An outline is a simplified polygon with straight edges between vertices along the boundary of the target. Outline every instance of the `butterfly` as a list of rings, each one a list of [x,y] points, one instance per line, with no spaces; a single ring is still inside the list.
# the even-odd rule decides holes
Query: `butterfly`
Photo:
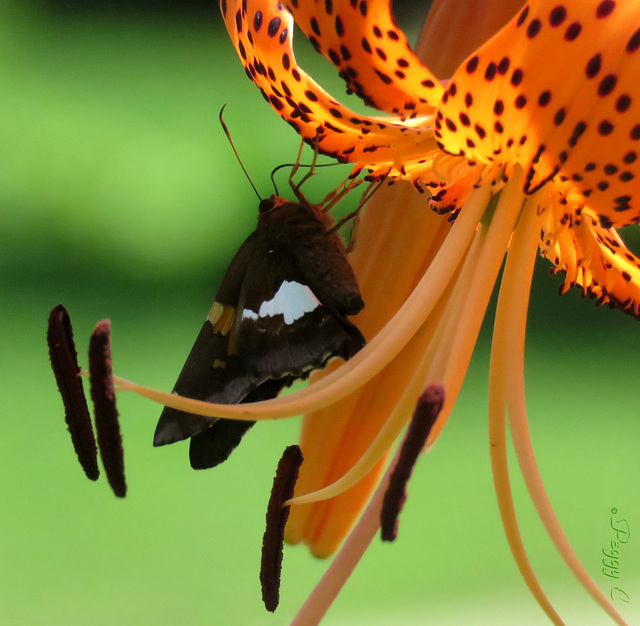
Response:
[[[362,181],[352,177],[320,204],[310,204],[299,187],[313,172],[317,150],[310,171],[297,185],[293,181],[300,164],[300,153],[288,179],[297,200],[292,201],[275,194],[259,203],[257,226],[237,251],[223,278],[213,304],[173,389],[174,393],[194,399],[227,404],[258,401],[273,398],[298,379],[305,379],[315,370],[323,368],[333,358],[349,359],[365,345],[365,337],[348,318],[358,313],[364,306],[356,279],[347,257],[347,250],[336,230],[345,220],[335,225],[328,211],[349,191]],[[190,462],[194,469],[210,468],[226,460],[254,422],[208,418],[165,407],[158,422],[153,445],[159,446],[190,438]],[[230,140],[221,110],[220,120]]]

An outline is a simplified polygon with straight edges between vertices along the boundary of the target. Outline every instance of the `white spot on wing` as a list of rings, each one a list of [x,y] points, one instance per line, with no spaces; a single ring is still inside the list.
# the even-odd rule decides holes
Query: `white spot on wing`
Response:
[[[244,309],[242,313],[242,319],[257,319],[265,317],[272,317],[276,315],[283,315],[285,324],[290,324],[317,308],[321,304],[309,287],[295,282],[284,281],[272,299],[262,303],[258,312],[248,309]]]

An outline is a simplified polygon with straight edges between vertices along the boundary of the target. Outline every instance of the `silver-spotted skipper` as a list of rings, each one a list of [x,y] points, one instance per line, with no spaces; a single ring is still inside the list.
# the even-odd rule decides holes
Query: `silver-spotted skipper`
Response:
[[[290,183],[298,201],[289,201],[277,195],[260,201],[257,228],[240,247],[225,274],[214,302],[172,392],[191,398],[225,404],[256,401],[273,398],[297,379],[306,379],[313,370],[322,368],[334,357],[348,359],[364,346],[365,338],[347,316],[356,315],[364,306],[345,248],[327,210],[355,184],[351,183],[319,205],[308,202],[298,186],[292,182],[299,163],[299,158],[290,175]],[[159,446],[190,438],[190,462],[194,469],[210,468],[226,460],[253,422],[221,419],[212,423],[211,419],[165,407],[155,430],[154,445]]]

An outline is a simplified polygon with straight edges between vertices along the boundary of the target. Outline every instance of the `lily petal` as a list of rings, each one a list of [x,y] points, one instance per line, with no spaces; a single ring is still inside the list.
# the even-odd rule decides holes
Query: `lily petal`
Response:
[[[337,67],[347,84],[349,89],[363,99],[365,103],[381,111],[411,117],[429,112],[440,99],[443,89],[433,74],[423,65],[409,45],[405,35],[396,25],[391,13],[391,2],[372,2],[365,0],[327,0],[323,2],[313,2],[290,0],[286,4],[293,15],[295,21],[315,48]]]
[[[640,6],[634,2],[575,1],[559,4],[538,0],[529,3],[509,24],[463,63],[453,77],[442,100],[435,134],[443,150],[489,166],[507,166],[507,175],[514,163],[520,163],[525,171],[524,192],[530,195],[552,180],[566,184],[562,194],[572,197],[577,208],[588,203],[608,227],[640,222],[640,206],[637,198],[640,181],[636,149],[640,149],[640,96],[637,70],[640,51]]]
[[[272,107],[308,141],[317,141],[319,150],[342,161],[356,161],[364,163],[375,173],[404,176],[403,162],[408,161],[424,162],[424,155],[435,150],[431,124],[431,114],[426,112],[406,123],[403,117],[375,117],[356,114],[335,100],[297,65],[293,51],[293,20],[291,14],[280,4],[271,0],[252,2],[250,11],[237,0],[220,3],[229,34],[248,75],[256,84]],[[442,88],[438,82],[432,91],[440,92]]]

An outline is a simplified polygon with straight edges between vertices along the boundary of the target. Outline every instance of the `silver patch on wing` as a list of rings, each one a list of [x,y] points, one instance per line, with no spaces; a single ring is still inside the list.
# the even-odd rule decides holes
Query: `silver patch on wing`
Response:
[[[321,304],[312,291],[307,285],[303,285],[296,282],[283,281],[278,290],[272,299],[262,303],[258,312],[248,309],[244,309],[242,313],[242,319],[256,319],[267,317],[272,317],[278,315],[283,315],[285,324],[290,324],[316,309]]]

